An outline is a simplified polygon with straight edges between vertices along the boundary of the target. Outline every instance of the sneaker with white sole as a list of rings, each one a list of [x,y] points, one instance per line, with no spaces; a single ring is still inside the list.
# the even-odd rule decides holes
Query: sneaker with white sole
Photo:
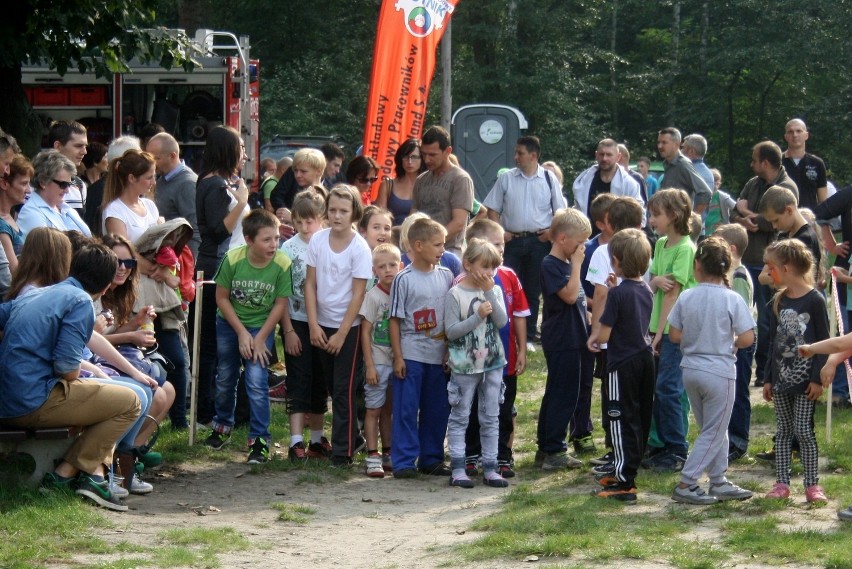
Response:
[[[555,470],[579,468],[583,466],[583,462],[567,453],[568,452],[558,452],[556,453],[548,454],[544,457],[541,468],[546,471],[551,471]]]
[[[740,487],[728,481],[720,484],[711,484],[709,491],[709,495],[715,497],[720,501],[735,500],[745,500],[751,498],[754,494],[750,491]]]
[[[145,495],[151,493],[153,490],[153,486],[149,483],[142,480],[138,474],[134,473],[131,479],[131,482],[129,488],[129,493],[136,495]]]
[[[852,521],[852,506],[851,506],[843,510],[838,511],[837,515],[839,520],[844,521]]]
[[[373,478],[383,478],[385,475],[385,471],[382,464],[382,456],[379,454],[370,454],[365,461],[366,476]]]
[[[128,506],[122,503],[109,489],[109,481],[104,479],[95,480],[89,475],[81,472],[76,481],[75,486],[75,493],[89,500],[95,504],[114,511],[128,511]]]
[[[697,485],[693,485],[686,488],[681,488],[680,486],[676,486],[673,491],[671,497],[675,501],[681,503],[693,505],[711,505],[718,502],[717,497],[709,495]]]
[[[597,458],[593,458],[589,460],[589,463],[593,465],[604,465],[610,463],[614,461],[614,455],[613,451],[609,451],[602,456]]]

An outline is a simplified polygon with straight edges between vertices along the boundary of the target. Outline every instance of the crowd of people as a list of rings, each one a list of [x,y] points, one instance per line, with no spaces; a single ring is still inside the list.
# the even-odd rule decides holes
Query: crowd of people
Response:
[[[661,179],[651,174],[646,156],[632,172],[628,148],[609,138],[599,141],[592,166],[575,177],[569,205],[563,193],[563,173],[554,162],[540,163],[541,143],[534,135],[517,139],[514,168],[502,171],[482,202],[476,201],[473,181],[454,157],[449,133],[437,125],[398,146],[393,177],[379,180],[380,166],[370,157],[356,156],[341,175],[345,153],[331,143],[264,166],[265,177],[254,197],[240,174],[246,159],[239,133],[226,126],[210,130],[198,175],[181,161],[179,144],[169,133],[153,131],[145,141],[126,135],[88,153],[85,127],[61,120],[50,127],[48,148],[29,162],[10,135],[0,133],[0,287],[7,301],[0,306],[0,423],[29,428],[72,425],[84,428],[43,486],[76,493],[104,507],[124,511],[123,496],[154,490],[139,474],[162,459],[152,448],[161,420],[180,430],[193,421],[209,431],[203,444],[221,450],[241,421],[248,425],[247,462],[256,465],[271,460],[270,400],[285,400],[289,421],[288,461],[322,460],[347,469],[364,450],[364,473],[371,478],[445,476],[453,487],[472,488],[480,474],[483,485],[504,489],[514,475],[515,393],[530,350],[543,349],[548,374],[538,416],[535,465],[548,471],[582,467],[590,454],[599,498],[636,502],[639,468],[681,473],[671,499],[696,506],[750,498],[753,493],[726,479],[727,466],[748,452],[752,376],[776,411],[775,447],[760,455],[775,462],[776,480],[767,497],[790,497],[792,448],[798,448],[807,502],[827,502],[818,474],[813,412],[824,387],[834,384],[837,405],[849,404],[841,361],[852,353],[852,336],[829,339],[824,266],[829,253],[837,255],[836,279],[848,282],[851,187],[829,196],[824,164],[805,150],[807,127],[796,118],[786,125],[787,151],[769,140],[754,145],[753,174],[736,199],[721,189],[722,174],[704,164],[708,141],[670,127],[658,131],[657,149],[665,165]],[[196,294],[202,294],[197,415],[187,418],[188,318]],[[606,450],[599,458],[590,410],[596,377],[601,379],[601,419]],[[284,384],[270,386],[276,355],[276,334],[283,345]],[[690,410],[700,431],[690,450],[687,435]],[[836,243],[829,223],[840,215],[843,239]],[[194,283],[196,269],[212,280]]]

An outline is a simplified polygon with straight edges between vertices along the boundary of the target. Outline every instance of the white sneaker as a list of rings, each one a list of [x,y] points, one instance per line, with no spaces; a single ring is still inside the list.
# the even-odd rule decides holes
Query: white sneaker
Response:
[[[131,482],[129,492],[135,495],[143,495],[151,493],[153,490],[153,486],[148,483],[143,481],[139,476],[140,475],[134,473]]]
[[[385,471],[383,467],[381,455],[371,455],[366,458],[366,474],[368,477],[379,478],[383,478],[385,475]]]
[[[129,491],[121,485],[115,483],[112,479],[110,482],[109,489],[113,496],[120,499],[124,499],[129,495]]]
[[[740,487],[728,481],[721,484],[711,484],[708,495],[716,497],[718,501],[735,500],[743,500],[751,498],[754,494],[750,491]]]
[[[538,350],[536,349],[535,345],[531,342],[527,342],[526,348],[527,346],[527,352],[534,353]]]

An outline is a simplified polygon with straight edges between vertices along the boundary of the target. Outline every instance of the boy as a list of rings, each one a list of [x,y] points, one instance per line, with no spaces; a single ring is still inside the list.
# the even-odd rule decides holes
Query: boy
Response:
[[[650,428],[656,379],[648,329],[653,303],[653,294],[641,278],[650,263],[651,247],[641,230],[633,228],[622,230],[615,234],[608,248],[614,273],[607,278],[608,291],[605,307],[596,326],[596,337],[599,342],[608,342],[607,381],[604,404],[609,421],[608,426],[613,446],[613,473],[602,473],[596,478],[604,486],[595,493],[599,497],[631,502],[636,500],[635,478],[643,455]],[[620,284],[614,287],[617,277],[622,279]]]
[[[245,381],[249,402],[250,416],[248,445],[250,450],[247,462],[252,465],[269,461],[269,442],[270,406],[268,392],[268,371],[269,355],[274,346],[274,329],[281,318],[292,289],[290,270],[290,261],[284,253],[278,250],[279,220],[267,210],[257,209],[250,212],[243,220],[243,233],[247,244],[231,250],[225,255],[214,279],[216,284],[217,318],[216,324],[218,365],[217,369],[214,429],[204,443],[211,448],[220,449],[230,441],[236,403],[236,388],[241,365],[245,368]]]
[[[539,415],[537,439],[538,447],[536,462],[545,470],[581,467],[583,462],[567,454],[566,441],[568,423],[576,409],[584,363],[582,354],[588,337],[585,296],[580,283],[580,268],[584,255],[584,244],[591,234],[591,227],[587,218],[577,209],[560,209],[555,215],[550,227],[552,246],[551,251],[542,262],[541,277],[543,304],[541,338],[548,369],[548,375]]]
[[[408,232],[412,262],[395,277],[392,285],[389,327],[394,369],[393,386],[392,453],[394,477],[399,478],[413,478],[419,472],[440,476],[449,476],[451,471],[444,463],[444,442],[450,409],[447,394],[447,378],[443,368],[447,354],[444,330],[444,302],[453,280],[452,272],[439,265],[444,248],[446,229],[432,219],[419,219],[412,224]]]
[[[745,455],[748,447],[751,410],[749,395],[749,389],[755,348],[753,344],[745,348],[738,348],[736,356],[736,384],[734,405],[728,429],[729,447],[728,461],[732,462]],[[732,264],[729,274],[732,289],[743,298],[756,320],[757,316],[754,306],[754,287],[750,274],[741,261],[741,256],[748,244],[747,230],[741,224],[725,224],[717,227],[713,235],[726,241],[731,249]]]
[[[502,291],[507,315],[511,315],[507,324],[499,330],[507,360],[503,375],[505,389],[503,402],[500,406],[498,420],[498,473],[505,478],[515,477],[513,455],[511,445],[514,429],[514,404],[517,392],[517,376],[524,372],[526,365],[526,324],[530,311],[525,294],[517,274],[511,269],[502,264],[497,267],[494,279],[496,284]],[[467,239],[479,238],[491,242],[502,256],[505,248],[503,228],[494,220],[479,219],[467,228]],[[471,413],[466,434],[466,473],[470,478],[477,474],[476,466],[479,459],[481,450],[478,413]],[[471,409],[478,409],[478,400],[475,394]]]
[[[600,327],[600,318],[605,308],[608,291],[607,280],[613,271],[607,242],[590,254],[591,258],[585,280],[594,287],[594,299],[591,309],[591,333],[586,345],[590,352],[599,354],[599,360],[602,364],[601,375],[602,426],[606,434],[605,439],[607,448],[612,448],[612,442],[610,438],[609,417],[604,406],[607,399],[607,345],[597,338]],[[605,225],[607,234],[610,238],[619,231],[630,228],[637,229],[641,227],[645,214],[641,204],[632,197],[617,197],[611,204],[605,216]],[[595,468],[595,473],[612,472],[612,454],[608,453],[595,461],[600,468]],[[589,406],[591,397],[591,390],[589,390]]]
[[[284,223],[291,224],[291,209],[295,200],[295,196],[303,190],[315,186],[321,186],[323,173],[326,166],[325,156],[319,150],[312,148],[301,148],[293,157],[292,165],[285,173],[269,195],[270,205],[274,208],[276,216]]]
[[[774,229],[780,232],[778,239],[794,238],[803,242],[813,253],[815,262],[815,283],[821,282],[819,276],[822,256],[819,237],[815,231],[799,211],[797,198],[789,189],[779,186],[772,186],[764,194],[758,206],[759,212]],[[771,284],[770,279],[763,284]]]
[[[290,260],[290,272],[293,292],[289,298],[281,320],[281,336],[285,350],[287,406],[291,435],[288,453],[289,461],[295,462],[311,458],[328,458],[331,453],[331,444],[323,434],[324,424],[324,415],[327,411],[328,392],[318,368],[318,361],[314,355],[309,332],[304,294],[307,265],[306,261],[308,245],[313,234],[322,228],[324,201],[321,195],[314,192],[300,192],[294,200],[291,219],[298,234],[282,244],[281,249]],[[305,445],[303,437],[306,419],[312,435],[310,445]]]
[[[387,397],[387,390],[390,377],[393,372],[393,355],[390,342],[388,325],[390,298],[390,289],[394,279],[401,269],[401,255],[398,248],[390,244],[381,244],[372,251],[373,272],[378,280],[377,284],[367,293],[359,313],[362,317],[361,336],[366,383],[364,387],[366,412],[364,431],[367,445],[366,474],[370,477],[383,478],[386,470],[392,470],[390,425],[391,421],[391,402]],[[378,453],[378,436],[380,432],[382,437],[382,454]]]

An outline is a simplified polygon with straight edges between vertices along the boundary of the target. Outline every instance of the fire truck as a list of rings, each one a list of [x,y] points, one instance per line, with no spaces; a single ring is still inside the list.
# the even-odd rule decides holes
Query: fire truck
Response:
[[[99,78],[94,75],[70,70],[63,76],[45,66],[25,65],[22,69],[22,80],[29,102],[42,121],[45,135],[52,120],[76,120],[88,128],[88,140],[106,144],[114,138],[126,134],[137,135],[146,124],[155,123],[162,125],[180,143],[182,159],[196,171],[200,169],[203,150],[208,132],[218,125],[228,125],[240,132],[245,143],[248,160],[243,170],[243,177],[249,181],[258,181],[259,125],[259,61],[250,57],[249,37],[201,28],[195,33],[194,42],[197,48],[193,59],[199,64],[190,73],[178,67],[167,71],[155,63],[145,64],[133,59],[128,65],[129,71]]]

